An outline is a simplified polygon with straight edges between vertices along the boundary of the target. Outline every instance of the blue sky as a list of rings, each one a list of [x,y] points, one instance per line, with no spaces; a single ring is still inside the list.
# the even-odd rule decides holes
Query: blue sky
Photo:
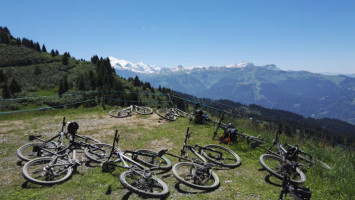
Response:
[[[137,1],[133,0],[115,1],[72,1],[67,0],[55,1],[37,1],[0,0],[1,7],[0,18],[0,26],[7,26],[15,37],[25,37],[46,45],[47,49],[57,49],[61,53],[68,51],[74,57],[89,60],[92,55],[107,57],[111,56],[134,62],[143,62],[150,65],[173,67],[178,65],[189,66],[201,65],[206,66],[219,66],[238,63],[245,61],[258,65],[273,64],[284,70],[305,70],[313,72],[355,73],[355,1],[311,0],[299,0],[295,1],[287,0],[232,1],[222,0],[201,1],[189,0],[145,0]]]

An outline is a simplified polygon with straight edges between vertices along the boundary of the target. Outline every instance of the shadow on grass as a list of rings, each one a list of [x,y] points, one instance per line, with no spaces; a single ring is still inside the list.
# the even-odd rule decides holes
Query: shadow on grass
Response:
[[[208,193],[215,191],[213,190],[199,190],[195,189],[185,186],[179,182],[175,184],[175,188],[179,193],[188,194],[193,194]]]

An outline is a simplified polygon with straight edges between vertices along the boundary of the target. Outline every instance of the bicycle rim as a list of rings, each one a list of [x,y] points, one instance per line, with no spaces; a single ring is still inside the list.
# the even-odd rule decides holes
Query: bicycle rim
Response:
[[[45,151],[41,150],[43,148],[50,151],[55,151],[56,149],[55,145],[48,143],[44,144],[44,143],[37,142],[35,143],[29,143],[22,146],[17,150],[17,153],[18,157],[22,160],[27,161],[40,157],[47,157],[52,156],[52,154]],[[38,152],[39,151],[41,152]]]
[[[143,107],[145,106],[141,107],[138,106],[135,108],[137,113],[143,115],[148,115],[153,113],[153,109],[149,107]]]
[[[170,109],[166,108],[162,108],[160,109],[159,109],[156,111],[159,116],[165,119],[172,121],[176,120],[176,118],[175,113]]]
[[[38,158],[30,161],[25,164],[23,168],[22,174],[26,180],[27,180],[33,183],[41,185],[51,185],[61,183],[70,178],[71,175],[73,170],[69,163],[65,160],[59,158],[54,162],[52,162],[54,158],[48,157],[44,157],[42,158]]]
[[[120,174],[120,181],[122,185],[132,192],[136,193],[144,197],[159,198],[165,197],[168,195],[169,191],[168,185],[160,179],[155,176],[150,177],[146,178],[132,171],[127,171]]]
[[[269,173],[277,178],[282,180],[284,176],[283,175],[285,172],[283,167],[282,166],[282,157],[269,154],[264,154],[260,156],[259,160],[261,164]],[[297,167],[296,168],[296,169],[291,171],[289,175],[290,177],[290,181],[293,183],[299,184],[304,182],[306,181],[306,177],[304,173]]]
[[[219,180],[218,175],[211,171],[209,171],[209,174],[205,173],[200,173],[201,171],[200,170],[203,166],[196,164],[188,162],[181,162],[176,164],[175,164],[172,170],[174,176],[177,180],[183,184],[195,189],[206,190],[214,190],[218,188],[219,186]]]
[[[111,110],[109,113],[110,116],[117,118],[123,118],[128,116],[130,114],[125,110]]]
[[[217,145],[213,145],[211,144],[203,147],[202,152],[201,152],[204,157],[211,162],[221,166],[224,167],[232,168],[236,167],[240,165],[241,161],[240,157],[233,151],[225,147]]]

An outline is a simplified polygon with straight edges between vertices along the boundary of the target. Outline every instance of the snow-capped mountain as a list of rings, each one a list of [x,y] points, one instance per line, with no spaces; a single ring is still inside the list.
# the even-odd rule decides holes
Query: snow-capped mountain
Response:
[[[128,61],[124,60],[120,60],[114,57],[109,57],[110,61],[112,67],[118,70],[127,71],[138,73],[147,74],[159,73],[180,72],[186,72],[194,70],[220,70],[224,68],[233,68],[237,69],[250,68],[256,67],[257,68],[264,68],[272,70],[280,70],[274,65],[255,66],[253,63],[246,62],[242,62],[242,63],[223,66],[198,66],[184,67],[180,65],[174,68],[173,68],[154,66],[147,65],[141,62],[135,63]]]
[[[140,73],[144,73],[148,74],[158,72],[162,69],[161,68],[156,66],[150,66],[145,64],[141,62],[137,63],[133,63],[125,60],[120,60],[116,58],[112,57],[109,57],[110,61],[112,67],[118,70],[127,70],[133,72]]]

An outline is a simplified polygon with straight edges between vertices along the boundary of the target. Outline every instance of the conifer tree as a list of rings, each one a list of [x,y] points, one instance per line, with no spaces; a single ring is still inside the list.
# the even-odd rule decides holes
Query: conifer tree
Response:
[[[140,82],[141,83],[137,75],[134,79],[133,85],[136,87],[140,86]]]
[[[0,83],[5,82],[6,81],[6,77],[2,70],[0,70]]]
[[[68,57],[67,53],[64,53],[64,54],[61,61],[63,65],[68,65]]]
[[[56,50],[55,53],[56,56],[60,55],[59,54],[58,50]]]
[[[64,92],[67,92],[69,89],[68,78],[69,77],[65,76],[63,82],[63,86]]]
[[[12,97],[11,96],[10,90],[9,89],[6,83],[6,81],[4,85],[3,84],[2,93],[2,97],[5,99]]]
[[[42,48],[42,52],[46,52],[47,54],[47,51],[45,45],[43,43]]]
[[[13,79],[10,85],[10,92],[13,94],[17,93],[21,91],[21,89],[16,80],[14,79]]]
[[[62,80],[61,79],[59,86],[58,95],[61,96],[64,92],[64,85]]]
[[[54,50],[52,48],[51,52],[51,56],[54,57],[56,56],[56,54]]]

